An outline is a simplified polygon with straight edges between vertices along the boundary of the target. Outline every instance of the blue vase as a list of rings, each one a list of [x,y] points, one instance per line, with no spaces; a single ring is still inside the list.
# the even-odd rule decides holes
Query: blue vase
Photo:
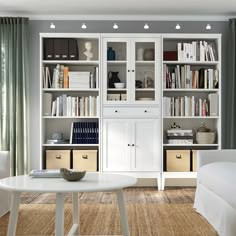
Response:
[[[113,47],[108,47],[107,54],[107,60],[115,60],[115,51],[111,48]]]

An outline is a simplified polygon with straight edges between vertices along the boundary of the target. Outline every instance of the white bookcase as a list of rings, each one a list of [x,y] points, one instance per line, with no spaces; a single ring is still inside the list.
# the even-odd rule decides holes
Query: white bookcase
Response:
[[[166,168],[167,162],[167,150],[190,150],[213,149],[221,149],[221,35],[217,34],[165,34],[163,37],[163,53],[177,51],[176,60],[173,54],[168,56],[173,56],[171,61],[163,57],[162,65],[163,69],[162,92],[162,109],[163,131],[162,135],[163,139],[163,159],[162,188],[164,190],[165,180],[167,178],[196,178],[197,174],[193,171],[187,172],[168,172]],[[166,134],[166,130],[170,128],[173,121],[183,129],[188,130],[194,130],[196,135],[196,130],[200,127],[201,122],[205,122],[206,126],[216,132],[216,142],[209,144],[198,144],[194,135],[193,144],[169,144]],[[200,110],[200,102],[207,101],[208,111],[212,104],[209,104],[208,98],[209,94],[217,94],[218,99],[217,104],[218,114],[213,116],[204,111]],[[192,103],[193,109],[192,111],[180,111],[181,101],[182,97],[184,102],[189,98]],[[214,50],[208,53],[206,48],[208,47],[202,48],[198,46],[205,42]],[[188,86],[186,82],[181,85],[180,80],[184,78],[184,77],[191,80]],[[205,73],[201,79],[201,83],[196,84],[196,79],[200,79],[200,71]],[[183,49],[185,43],[185,53],[178,51],[178,45],[181,45]],[[170,112],[169,101],[170,101],[173,108]],[[183,68],[187,68],[187,73],[183,70],[180,69]],[[169,81],[175,80],[173,84]],[[214,53],[214,58],[212,58],[212,53]],[[183,73],[184,71],[185,75],[181,77]],[[169,71],[169,76],[166,75]],[[176,110],[176,105],[179,106]],[[191,75],[188,74],[190,71]],[[206,53],[208,54],[206,58]]]
[[[83,150],[90,149],[98,151],[98,168],[99,172],[121,173],[134,176],[138,178],[158,178],[158,189],[164,189],[166,178],[196,178],[197,173],[191,170],[187,172],[166,172],[166,150],[188,150],[221,149],[221,35],[217,34],[88,34],[66,33],[40,33],[40,148],[41,168],[45,168],[45,160],[46,150]],[[48,67],[52,69],[59,64],[69,68],[69,71],[89,71],[93,73],[97,72],[98,79],[93,78],[97,85],[86,88],[55,87],[45,86],[43,68]],[[88,114],[78,115],[73,114],[61,115],[49,115],[44,112],[48,107],[52,110],[52,106],[44,97],[49,96],[53,101],[62,95],[74,97],[97,97],[97,112],[92,115]],[[216,131],[217,137],[215,142],[210,144],[198,144],[195,138],[193,144],[169,144],[165,133],[174,121],[184,129],[196,131],[204,120],[206,126]],[[69,142],[57,144],[47,143],[54,132],[63,133],[64,138],[71,141],[71,126],[72,122],[97,122],[99,127],[99,142],[87,144]],[[62,38],[76,39],[79,51],[79,58],[75,60],[45,60],[43,51],[44,47],[44,40],[48,38]],[[204,101],[204,107],[211,107],[208,100],[209,94],[217,94],[218,100],[217,107],[218,113],[210,116],[208,112],[199,114],[200,107],[195,105]],[[111,72],[118,72],[120,82],[125,84],[123,88],[115,88],[109,84]],[[89,41],[92,45],[93,59],[86,60],[84,44]],[[186,100],[186,104],[195,104],[193,109],[181,111],[181,96],[182,102]],[[179,108],[174,108],[173,112],[167,112],[170,106],[169,101],[174,102],[179,99]],[[203,72],[210,79],[196,82],[196,76]],[[205,45],[210,45],[207,59],[203,57]],[[170,73],[171,80],[166,81],[166,75],[167,67]],[[112,48],[116,55],[108,54],[108,48]],[[199,44],[202,44],[202,52],[200,56]],[[190,164],[192,164],[192,154],[190,154]],[[174,75],[175,80],[172,81],[172,72]]]
[[[74,33],[70,34],[60,33],[41,33],[40,36],[40,118],[40,146],[41,168],[46,168],[46,150],[97,150],[99,155],[100,155],[100,131],[98,134],[98,143],[89,143],[88,138],[86,143],[73,142],[72,137],[73,136],[72,123],[79,122],[94,122],[98,124],[98,129],[100,129],[101,123],[100,114],[101,116],[100,97],[100,34],[80,34]],[[75,39],[78,50],[78,58],[75,60],[45,60],[45,54],[44,50],[45,39]],[[76,85],[72,87],[72,83],[67,85],[62,82],[62,84],[55,86],[49,85],[49,82],[45,83],[44,78],[46,73],[44,72],[46,67],[48,67],[50,72],[51,82],[53,79],[54,69],[58,64],[68,68],[69,74],[71,71],[76,72],[90,72],[90,84],[92,79],[93,85],[89,84],[82,88]],[[62,98],[62,103],[59,107],[63,110],[58,114],[52,114],[53,101],[57,101],[60,96],[64,96],[65,102]],[[63,133],[64,143],[59,143],[47,142],[53,138],[52,137],[52,133]],[[85,42],[89,42],[91,42],[92,47],[91,51],[93,54],[92,60],[88,60],[84,54],[85,50]],[[86,107],[91,110],[87,112],[80,110],[81,103],[85,105],[85,100],[91,102],[91,107]],[[48,105],[48,101],[50,105],[51,114],[45,114],[45,109]],[[45,100],[46,93],[52,100]],[[100,164],[100,156],[98,157],[98,165]],[[100,170],[100,165],[97,169]],[[71,96],[70,100],[67,99]],[[68,77],[68,75],[62,78]],[[80,100],[82,97],[84,100]]]

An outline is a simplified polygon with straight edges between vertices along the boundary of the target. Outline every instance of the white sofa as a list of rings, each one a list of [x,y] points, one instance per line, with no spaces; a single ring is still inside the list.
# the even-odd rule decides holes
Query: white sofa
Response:
[[[0,151],[0,179],[5,178],[10,176],[10,165],[9,152],[5,151]],[[2,190],[0,190],[0,217],[7,213],[9,211],[10,207],[11,195],[9,192]]]
[[[202,150],[197,153],[198,172],[197,173],[198,176],[197,181],[197,186],[195,198],[194,207],[196,211],[206,218],[208,222],[212,225],[220,236],[236,236],[236,150]]]

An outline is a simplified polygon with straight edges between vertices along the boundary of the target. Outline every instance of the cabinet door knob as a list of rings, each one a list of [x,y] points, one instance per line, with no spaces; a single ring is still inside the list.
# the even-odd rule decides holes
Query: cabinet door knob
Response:
[[[177,159],[181,159],[182,158],[180,154],[178,155],[176,155],[176,157]]]
[[[130,146],[130,144],[127,145]]]
[[[119,110],[115,110],[115,113],[119,112],[117,111]]]
[[[127,71],[130,72],[130,70]]]
[[[147,110],[144,110],[145,113],[147,113]]]
[[[133,143],[132,146],[135,146]]]
[[[133,73],[135,70],[132,70]]]
[[[83,160],[84,159],[88,159],[88,155],[82,155]]]
[[[61,155],[56,155],[56,159],[61,159]]]

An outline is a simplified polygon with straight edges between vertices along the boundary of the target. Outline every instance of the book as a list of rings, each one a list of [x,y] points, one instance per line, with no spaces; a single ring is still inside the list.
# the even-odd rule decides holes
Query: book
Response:
[[[33,170],[29,173],[29,175],[30,177],[35,178],[61,178],[62,176],[59,169],[54,169],[48,170],[44,169],[40,170],[35,169]]]

